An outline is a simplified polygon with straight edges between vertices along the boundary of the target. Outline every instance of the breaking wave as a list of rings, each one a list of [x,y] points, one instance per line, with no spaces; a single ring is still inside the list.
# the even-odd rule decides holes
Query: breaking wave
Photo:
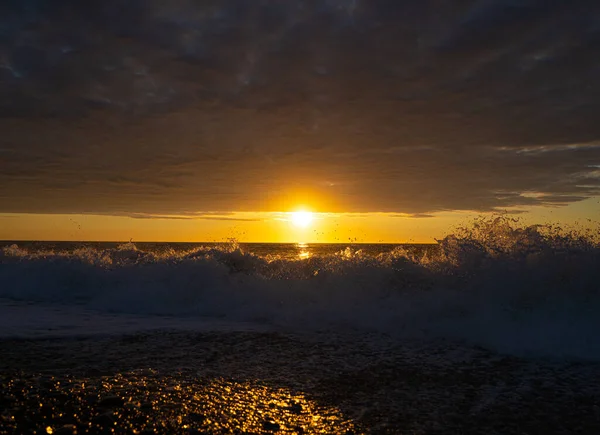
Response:
[[[478,220],[439,241],[436,247],[420,252],[399,247],[390,252],[373,255],[349,247],[333,254],[294,260],[274,255],[261,256],[245,251],[235,244],[220,248],[201,247],[185,252],[154,252],[141,250],[131,243],[112,249],[83,248],[61,252],[25,249],[13,244],[0,250],[0,297],[24,301],[77,305],[104,312],[214,318],[265,323],[284,328],[308,330],[332,329],[376,331],[399,337],[440,338],[459,340],[504,352],[527,355],[600,359],[600,245],[597,231],[568,231],[552,226],[520,226],[518,222],[504,217]]]

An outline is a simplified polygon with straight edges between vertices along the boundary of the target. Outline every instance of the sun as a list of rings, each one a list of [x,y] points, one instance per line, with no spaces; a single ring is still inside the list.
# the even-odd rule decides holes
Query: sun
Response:
[[[290,213],[291,217],[291,222],[297,227],[303,228],[307,228],[312,222],[314,218],[313,213],[305,211],[299,211]]]

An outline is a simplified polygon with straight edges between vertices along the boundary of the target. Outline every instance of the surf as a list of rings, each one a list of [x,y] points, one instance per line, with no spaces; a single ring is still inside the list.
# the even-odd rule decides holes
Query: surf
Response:
[[[502,217],[479,219],[470,225],[456,230],[428,249],[416,250],[401,246],[379,253],[368,252],[357,247],[340,246],[338,251],[301,259],[273,253],[258,255],[235,243],[222,246],[200,246],[187,250],[142,250],[131,242],[112,248],[82,247],[70,250],[27,249],[16,244],[4,247],[0,253],[0,298],[30,303],[81,307],[94,312],[142,316],[170,316],[188,321],[214,319],[263,325],[284,330],[313,331],[325,330],[375,332],[398,338],[456,340],[510,354],[549,357],[600,359],[600,341],[595,333],[600,329],[600,246],[597,232],[538,225],[524,226],[517,221]]]

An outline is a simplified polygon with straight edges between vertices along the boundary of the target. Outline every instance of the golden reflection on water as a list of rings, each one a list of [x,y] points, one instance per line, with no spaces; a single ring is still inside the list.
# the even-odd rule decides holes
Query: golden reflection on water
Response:
[[[299,243],[296,245],[299,250],[298,258],[302,260],[307,259],[311,257],[311,253],[308,249],[308,244],[304,243]]]
[[[48,434],[68,427],[75,433],[121,432],[138,433],[153,431],[164,433],[259,433],[300,434],[305,433],[350,434],[356,431],[353,422],[334,407],[320,404],[307,398],[303,393],[250,381],[239,382],[221,379],[205,380],[187,376],[159,376],[156,372],[144,373],[134,372],[96,379],[55,378],[34,378],[27,382],[2,381],[2,385],[7,397],[14,400],[13,406],[9,406],[3,416],[14,433],[25,433],[34,428],[45,428]]]

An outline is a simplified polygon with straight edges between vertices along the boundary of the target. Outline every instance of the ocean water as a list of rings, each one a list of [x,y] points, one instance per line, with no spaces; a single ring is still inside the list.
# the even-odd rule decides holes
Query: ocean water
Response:
[[[325,331],[352,334],[378,334],[388,339],[459,342],[503,353],[531,357],[600,360],[600,247],[597,230],[577,231],[551,226],[522,226],[507,218],[479,219],[472,226],[457,229],[434,245],[345,245],[94,243],[3,242],[0,248],[0,333],[2,337],[124,333],[141,329],[253,329],[318,333]]]

